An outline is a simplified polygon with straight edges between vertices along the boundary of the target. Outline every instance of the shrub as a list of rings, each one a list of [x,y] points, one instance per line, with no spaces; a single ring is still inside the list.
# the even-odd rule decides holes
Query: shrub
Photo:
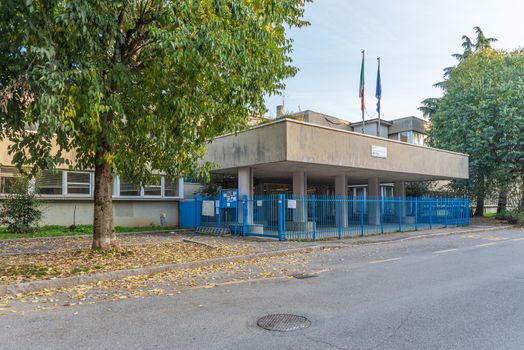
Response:
[[[0,211],[0,224],[6,226],[9,233],[29,233],[34,231],[37,227],[38,223],[42,217],[42,213],[40,209],[40,202],[33,191],[28,191],[28,178],[20,177],[15,180],[13,184],[13,193],[7,195],[3,201]]]
[[[524,213],[521,211],[517,209],[514,209],[510,210],[505,210],[498,214],[497,215],[497,219],[505,220],[509,223],[512,224],[524,224]]]

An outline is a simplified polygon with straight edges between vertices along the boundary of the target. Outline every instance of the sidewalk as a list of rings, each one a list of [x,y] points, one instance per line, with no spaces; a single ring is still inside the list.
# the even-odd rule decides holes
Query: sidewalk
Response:
[[[185,232],[142,235],[122,237],[121,244],[131,250],[131,256],[95,256],[101,270],[95,270],[90,266],[94,263],[88,260],[87,270],[72,268],[74,264],[84,268],[85,255],[94,254],[89,250],[71,251],[72,247],[84,247],[90,241],[89,237],[66,237],[53,239],[54,247],[49,246],[48,239],[31,239],[32,243],[14,247],[9,254],[1,256],[3,276],[0,276],[0,295],[33,292],[41,290],[70,287],[83,284],[91,284],[104,281],[112,281],[154,274],[170,273],[175,271],[200,270],[210,267],[219,267],[226,270],[237,264],[249,264],[270,259],[276,262],[285,260],[290,257],[324,249],[333,249],[368,244],[379,244],[387,242],[490,231],[512,228],[514,226],[473,226],[464,227],[360,237],[351,239],[308,242],[281,242],[273,240],[236,237],[226,237],[208,236],[186,231]],[[23,267],[24,273],[30,268],[31,274],[14,281],[9,269],[17,269]],[[38,249],[39,240],[47,243],[44,253]],[[52,273],[40,276],[36,273],[43,267]],[[143,253],[153,256],[149,259],[142,259]],[[64,260],[62,267],[58,263],[60,259]]]

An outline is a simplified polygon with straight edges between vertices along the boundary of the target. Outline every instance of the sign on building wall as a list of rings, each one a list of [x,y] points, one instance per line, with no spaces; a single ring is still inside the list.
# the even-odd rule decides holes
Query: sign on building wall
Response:
[[[371,148],[371,157],[387,159],[387,148],[385,147],[372,145]]]
[[[214,216],[215,206],[215,202],[212,200],[203,200],[202,203],[202,215],[205,216]]]

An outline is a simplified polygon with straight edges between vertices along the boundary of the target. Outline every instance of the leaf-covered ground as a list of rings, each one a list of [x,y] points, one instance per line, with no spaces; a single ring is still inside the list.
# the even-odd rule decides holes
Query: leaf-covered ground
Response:
[[[9,239],[19,239],[41,237],[72,236],[79,235],[89,235],[93,233],[93,225],[78,225],[73,228],[60,225],[47,225],[37,228],[34,232],[28,233],[9,233],[6,227],[0,227],[0,240]],[[118,234],[121,233],[140,232],[161,231],[170,230],[170,228],[156,226],[134,227],[116,226],[114,231]]]
[[[295,275],[305,272],[320,273],[324,271],[310,271],[308,266],[309,258],[308,253],[296,253],[283,256],[261,258],[213,265],[195,268],[189,268],[146,275],[140,275],[112,281],[106,281],[67,288],[55,289],[23,294],[11,295],[0,297],[0,315],[17,314],[69,307],[75,308],[74,314],[78,314],[83,309],[75,307],[89,304],[142,298],[155,296],[174,297],[182,293],[187,293],[196,288],[213,288],[217,287],[226,288],[226,291],[234,285],[244,283],[258,283],[266,280],[289,279]],[[109,309],[112,304],[108,304]]]
[[[85,249],[73,251],[69,250],[55,251],[44,253],[35,253],[0,256],[0,284],[10,284],[35,280],[65,277],[100,272],[176,263],[182,263],[228,256],[242,255],[249,253],[248,249],[238,247],[234,250],[218,247],[214,247],[201,244],[180,241],[178,242],[166,242],[151,244],[130,245],[118,250],[104,252]]]

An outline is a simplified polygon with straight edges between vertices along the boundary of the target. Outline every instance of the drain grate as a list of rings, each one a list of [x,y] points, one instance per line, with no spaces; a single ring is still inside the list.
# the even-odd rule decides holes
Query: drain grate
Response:
[[[262,317],[257,320],[257,325],[262,328],[271,331],[288,332],[307,328],[311,325],[311,321],[305,317],[297,315],[289,314],[271,314],[266,316]]]

